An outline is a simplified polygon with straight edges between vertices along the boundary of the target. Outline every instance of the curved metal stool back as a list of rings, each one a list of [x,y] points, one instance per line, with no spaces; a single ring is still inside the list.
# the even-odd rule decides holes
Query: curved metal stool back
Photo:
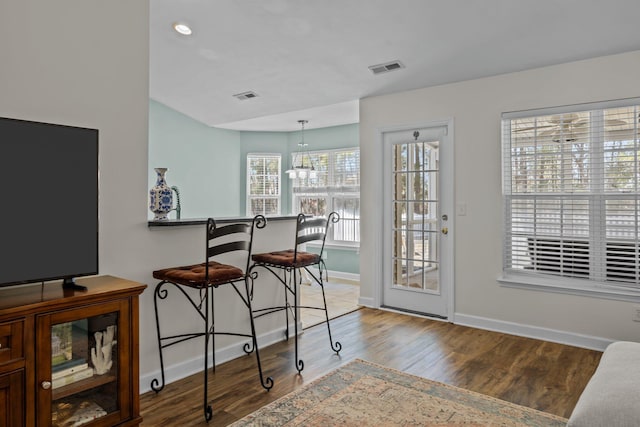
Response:
[[[209,340],[213,345],[213,367],[215,371],[215,335],[227,335],[251,338],[251,344],[245,342],[243,349],[248,355],[255,350],[260,380],[263,387],[268,390],[274,385],[271,377],[264,378],[260,358],[251,303],[250,291],[253,287],[253,279],[249,271],[250,258],[255,228],[265,228],[266,222],[264,216],[258,215],[249,223],[232,224],[218,227],[213,217],[208,219],[206,229],[205,263],[170,268],[154,271],[152,276],[159,280],[154,292],[154,303],[161,370],[161,383],[156,379],[151,380],[151,388],[158,393],[165,387],[165,378],[163,349],[199,337],[204,337],[204,416],[208,422],[212,417],[212,408],[208,401],[208,358]],[[168,298],[168,286],[179,291],[194,309],[196,314],[204,323],[203,331],[178,334],[162,335],[160,328],[159,309],[159,302]],[[214,289],[224,285],[231,285],[247,308],[251,327],[251,333],[222,332],[215,330],[214,303]],[[237,251],[243,252],[245,266],[244,270],[235,266],[214,261],[214,257]],[[197,295],[187,292],[188,287],[199,291]]]
[[[321,217],[308,218],[303,214],[298,215],[296,228],[294,248],[290,249],[252,255],[253,264],[250,268],[250,271],[258,267],[264,268],[273,274],[285,288],[285,301],[283,306],[262,308],[252,310],[256,318],[284,310],[286,314],[286,321],[285,338],[289,339],[289,312],[293,316],[294,328],[295,365],[299,373],[304,369],[304,362],[299,358],[298,341],[298,330],[299,308],[309,309],[324,310],[331,348],[338,355],[342,347],[339,341],[334,342],[332,337],[326,301],[323,276],[326,276],[327,268],[322,257],[327,233],[330,225],[338,222],[340,218],[336,212],[331,212],[327,218]],[[301,283],[301,269],[305,270],[321,288],[324,306],[320,307],[299,305],[299,287]],[[315,241],[321,242],[321,248],[318,254],[299,250],[299,245]],[[316,275],[310,268],[316,266],[318,270]]]

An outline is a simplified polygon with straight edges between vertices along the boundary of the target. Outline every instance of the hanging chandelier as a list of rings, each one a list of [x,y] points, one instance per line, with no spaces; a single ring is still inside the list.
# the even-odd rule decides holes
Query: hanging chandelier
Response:
[[[301,126],[301,141],[298,143],[299,151],[295,153],[292,162],[292,168],[286,171],[290,179],[303,179],[308,177],[313,178],[316,176],[316,171],[308,151],[308,145],[304,140],[304,127],[308,120],[298,120]]]

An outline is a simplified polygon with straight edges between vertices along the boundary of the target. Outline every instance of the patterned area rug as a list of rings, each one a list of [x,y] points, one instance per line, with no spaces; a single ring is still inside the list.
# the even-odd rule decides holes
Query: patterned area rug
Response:
[[[243,418],[231,425],[235,427],[249,426],[388,426],[566,426],[567,419],[441,383],[410,375],[361,360],[355,360]]]

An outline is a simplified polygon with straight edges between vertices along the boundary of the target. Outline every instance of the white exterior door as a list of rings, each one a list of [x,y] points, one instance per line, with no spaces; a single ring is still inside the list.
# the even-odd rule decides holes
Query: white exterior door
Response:
[[[446,167],[451,163],[453,152],[448,130],[450,126],[449,122],[428,127],[383,132],[384,160],[384,250],[382,306],[395,309],[448,319],[449,311],[449,296],[452,291],[453,200],[452,167]]]

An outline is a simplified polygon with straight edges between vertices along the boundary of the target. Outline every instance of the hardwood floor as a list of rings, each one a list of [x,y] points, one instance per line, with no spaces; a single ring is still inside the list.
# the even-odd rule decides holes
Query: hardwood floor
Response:
[[[293,358],[293,339],[260,350],[265,374],[273,377],[275,385],[268,393],[260,386],[254,355],[242,357],[216,367],[216,373],[210,376],[209,396],[214,412],[213,418],[207,425],[203,415],[202,373],[168,385],[159,393],[149,392],[141,396],[141,413],[144,419],[142,426],[225,426],[350,361],[359,358],[430,379],[446,383],[561,416],[569,416],[579,396],[600,361],[600,352],[461,326],[384,311],[364,308],[333,320],[331,324],[334,338],[342,343],[343,349],[339,357],[330,350],[326,326],[322,324],[305,330],[299,341],[301,354],[305,367],[301,376],[296,373]]]

